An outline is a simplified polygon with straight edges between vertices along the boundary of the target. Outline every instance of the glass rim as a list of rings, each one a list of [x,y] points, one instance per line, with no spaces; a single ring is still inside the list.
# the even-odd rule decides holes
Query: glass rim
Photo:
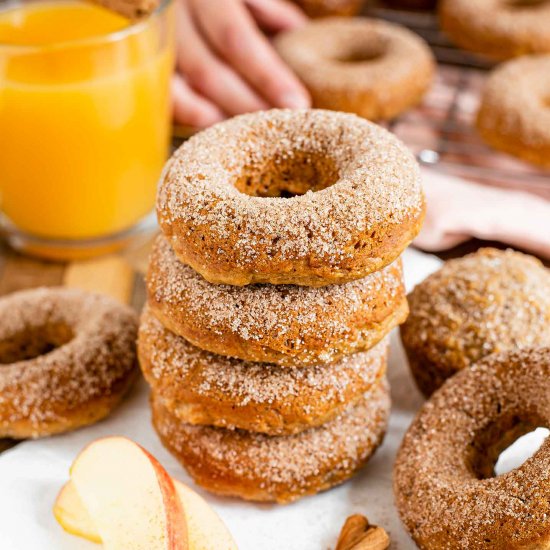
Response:
[[[134,22],[130,21],[129,25],[113,32],[78,39],[66,40],[44,44],[15,44],[0,42],[0,53],[4,51],[29,53],[38,52],[46,50],[58,50],[84,46],[90,46],[115,42],[122,40],[128,36],[138,33],[149,26],[151,22],[164,12],[172,0],[161,0],[155,10],[144,18],[139,19]],[[22,6],[25,2],[18,0],[8,0],[5,7],[0,7],[0,13]],[[53,3],[58,3],[59,0],[49,0],[42,2],[39,0],[31,0],[28,4]],[[59,4],[67,1],[61,0]]]

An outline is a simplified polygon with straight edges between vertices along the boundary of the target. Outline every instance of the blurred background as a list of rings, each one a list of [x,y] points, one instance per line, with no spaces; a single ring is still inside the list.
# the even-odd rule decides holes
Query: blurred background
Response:
[[[0,1],[0,206],[4,239],[1,245],[0,294],[40,284],[57,284],[88,270],[96,280],[101,272],[107,286],[124,278],[124,289],[138,305],[143,299],[139,274],[144,270],[151,235],[156,231],[154,204],[157,181],[169,152],[202,128],[241,112],[274,107],[307,107],[312,104],[307,87],[277,53],[271,42],[275,36],[311,25],[308,18],[363,16],[388,21],[407,27],[425,40],[438,62],[433,82],[420,103],[389,120],[378,121],[410,146],[422,167],[428,206],[426,226],[414,245],[445,258],[460,256],[488,244],[525,250],[548,262],[550,255],[550,168],[520,159],[486,144],[476,128],[476,117],[486,83],[493,70],[506,60],[463,49],[440,25],[441,6],[430,0],[298,0],[293,4],[280,0],[179,0],[120,2],[105,0],[96,3],[67,0]],[[550,24],[548,3],[524,1],[512,7]],[[362,59],[356,65],[375,63],[378,59]],[[541,108],[541,116],[549,116],[548,108]]]

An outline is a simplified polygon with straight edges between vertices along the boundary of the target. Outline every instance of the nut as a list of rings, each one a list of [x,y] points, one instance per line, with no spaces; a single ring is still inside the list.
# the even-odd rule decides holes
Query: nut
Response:
[[[348,517],[341,530],[335,550],[385,550],[389,547],[390,541],[388,534],[383,528],[375,525],[371,525],[366,517],[362,515],[357,514]]]

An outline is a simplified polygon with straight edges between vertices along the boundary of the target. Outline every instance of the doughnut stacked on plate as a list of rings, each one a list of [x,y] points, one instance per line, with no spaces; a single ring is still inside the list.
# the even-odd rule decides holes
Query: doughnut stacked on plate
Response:
[[[416,160],[394,136],[377,126],[354,115],[318,110],[301,111],[273,110],[235,118],[200,133],[184,144],[167,165],[159,191],[157,207],[162,234],[154,244],[147,281],[149,302],[143,313],[139,339],[140,363],[152,390],[153,423],[164,444],[180,461],[199,484],[212,491],[257,500],[288,502],[344,481],[365,463],[383,439],[390,408],[386,378],[387,333],[405,318],[408,311],[399,256],[419,230],[425,211]]]

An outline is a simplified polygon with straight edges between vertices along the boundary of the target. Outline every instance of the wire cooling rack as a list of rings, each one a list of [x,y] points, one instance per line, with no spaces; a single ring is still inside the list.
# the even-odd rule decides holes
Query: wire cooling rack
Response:
[[[476,131],[475,120],[484,82],[492,65],[491,63],[454,47],[439,29],[436,16],[433,12],[409,11],[386,8],[379,3],[367,9],[367,14],[406,25],[428,41],[438,61],[438,69],[434,85],[419,107],[408,112],[389,124],[389,128],[413,150],[421,164],[428,165],[437,170],[488,185],[510,188],[519,188],[550,200],[550,171],[541,169],[506,154],[497,152],[483,143]]]
[[[478,136],[475,126],[475,119],[484,82],[493,63],[454,47],[440,29],[434,12],[391,9],[384,6],[382,0],[373,0],[365,10],[365,15],[384,19],[405,25],[425,39],[430,45],[438,61],[438,68],[434,84],[420,106],[407,112],[386,126],[408,145],[415,153],[420,163],[442,172],[465,178],[478,183],[507,188],[519,188],[550,200],[550,172],[489,148]],[[189,137],[194,131],[188,128],[175,129],[174,145],[181,143],[181,138]]]

